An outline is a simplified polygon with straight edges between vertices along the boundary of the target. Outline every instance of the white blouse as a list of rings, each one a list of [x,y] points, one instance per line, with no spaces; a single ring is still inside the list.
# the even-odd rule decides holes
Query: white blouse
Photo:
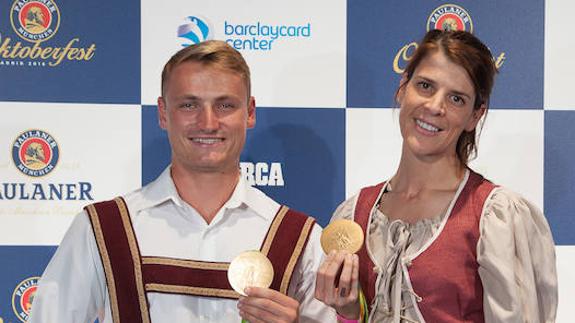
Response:
[[[485,202],[480,221],[480,237],[477,244],[477,259],[479,266],[479,274],[483,287],[483,308],[486,322],[554,322],[557,308],[557,280],[554,244],[549,226],[543,214],[536,206],[517,194],[503,187],[499,187],[494,189]],[[425,322],[417,306],[419,296],[414,293],[406,274],[406,263],[426,249],[441,232],[455,203],[469,176],[467,172],[445,214],[411,224],[398,220],[391,221],[375,206],[370,215],[369,229],[366,236],[368,253],[374,262],[377,275],[375,294],[370,315],[370,322]],[[359,193],[340,204],[334,213],[332,220],[341,218],[352,219]]]

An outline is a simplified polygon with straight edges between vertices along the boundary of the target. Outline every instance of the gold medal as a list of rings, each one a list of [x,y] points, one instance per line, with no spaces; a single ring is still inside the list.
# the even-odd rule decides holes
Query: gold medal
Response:
[[[268,288],[271,284],[273,279],[274,273],[273,267],[270,261],[264,254],[259,251],[245,251],[234,258],[229,267],[227,273],[228,279],[233,289],[241,295],[246,296],[244,289],[248,287],[257,287]]]
[[[329,224],[323,231],[320,240],[322,248],[326,254],[333,250],[339,251],[344,250],[353,254],[360,250],[363,243],[364,237],[363,231],[360,225],[353,221],[344,219],[338,219]]]

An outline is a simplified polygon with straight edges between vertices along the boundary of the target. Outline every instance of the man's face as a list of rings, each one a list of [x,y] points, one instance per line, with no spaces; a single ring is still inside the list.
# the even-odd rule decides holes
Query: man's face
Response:
[[[180,167],[190,172],[212,172],[225,173],[238,171],[239,158],[245,142],[246,130],[255,126],[255,102],[253,97],[248,98],[248,92],[245,81],[239,74],[200,63],[194,62],[185,62],[174,68],[166,82],[164,97],[158,98],[159,118],[160,126],[167,131],[172,151],[172,166]]]

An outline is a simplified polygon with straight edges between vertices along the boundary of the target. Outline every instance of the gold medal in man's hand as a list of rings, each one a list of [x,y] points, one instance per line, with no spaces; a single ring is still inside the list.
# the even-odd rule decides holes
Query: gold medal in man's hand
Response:
[[[246,296],[244,290],[248,287],[258,287],[267,288],[272,284],[274,273],[273,267],[270,261],[264,254],[259,251],[245,251],[235,257],[229,266],[227,276],[232,288],[241,295]]]

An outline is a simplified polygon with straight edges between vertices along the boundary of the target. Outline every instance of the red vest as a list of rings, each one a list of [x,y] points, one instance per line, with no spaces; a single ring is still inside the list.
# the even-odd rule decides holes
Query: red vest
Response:
[[[85,208],[89,215],[104,268],[109,295],[113,322],[138,323],[150,323],[146,292],[156,292],[235,299],[239,299],[239,294],[232,289],[227,278],[229,263],[219,262],[208,262],[160,257],[145,257],[141,256],[125,201],[121,197],[113,200],[89,205]],[[286,294],[296,264],[304,249],[315,220],[312,218],[282,206],[274,218],[260,249],[271,260],[274,270],[274,276],[271,288]]]
[[[480,175],[470,170],[469,178],[457,199],[444,227],[432,244],[414,258],[408,268],[409,278],[414,292],[423,299],[416,304],[426,322],[484,322],[482,284],[479,276],[476,250],[479,237],[479,223],[485,201],[495,186]],[[380,196],[385,182],[378,185],[362,189],[358,198],[354,214],[355,220],[367,232],[371,212]],[[374,262],[366,251],[367,238],[358,254],[360,261],[360,284],[370,305],[375,295],[375,286],[377,275],[374,271]]]

